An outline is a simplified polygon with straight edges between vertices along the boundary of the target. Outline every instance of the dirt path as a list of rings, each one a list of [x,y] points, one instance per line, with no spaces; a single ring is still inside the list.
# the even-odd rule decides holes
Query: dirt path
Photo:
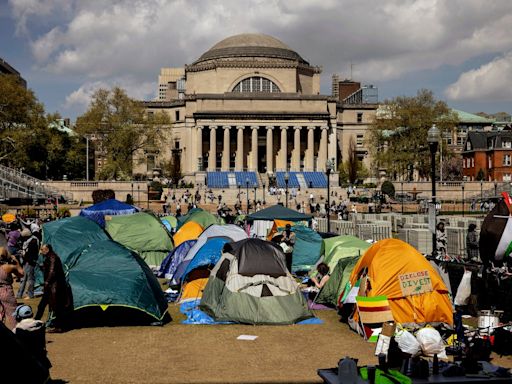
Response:
[[[173,322],[162,327],[129,327],[81,329],[62,334],[48,334],[48,350],[53,365],[52,378],[78,383],[294,383],[320,382],[316,369],[335,366],[340,358],[346,355],[358,357],[362,363],[374,363],[373,345],[369,344],[338,321],[335,311],[317,311],[318,316],[326,322],[321,325],[260,326],[231,325],[213,326],[180,324],[183,316],[177,312],[176,306],[172,305]],[[256,341],[240,341],[235,339],[242,334],[258,335]]]

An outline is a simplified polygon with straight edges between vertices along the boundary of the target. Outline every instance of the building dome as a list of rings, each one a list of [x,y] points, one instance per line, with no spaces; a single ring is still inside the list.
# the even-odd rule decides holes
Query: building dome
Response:
[[[256,57],[267,58],[273,58],[297,61],[308,64],[300,55],[285,44],[279,40],[271,36],[263,34],[241,34],[229,37],[219,42],[203,54],[194,64],[198,64],[206,61],[220,59]]]

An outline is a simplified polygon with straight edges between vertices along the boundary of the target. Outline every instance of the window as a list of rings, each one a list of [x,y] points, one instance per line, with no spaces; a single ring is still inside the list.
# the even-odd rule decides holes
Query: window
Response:
[[[251,77],[245,79],[240,82],[233,88],[232,92],[251,93],[277,93],[281,92],[279,88],[275,83],[268,79],[261,77]]]
[[[463,168],[466,168],[466,160],[467,159],[463,158]]]
[[[510,154],[506,154],[505,156],[504,154],[503,161],[503,165],[508,166],[512,165],[512,158]]]
[[[364,141],[364,135],[362,134],[357,134],[356,139],[356,147],[360,148],[363,147]]]
[[[465,137],[458,136],[457,139],[457,145],[463,145],[464,143]]]
[[[180,111],[175,111],[175,121],[179,121],[180,119]]]
[[[147,171],[150,172],[155,168],[155,156],[153,155],[148,155],[147,158]]]
[[[362,112],[358,112],[357,115],[357,123],[362,123],[363,121],[363,114]]]
[[[503,175],[503,181],[508,182],[512,181],[512,177],[510,173],[506,173],[504,174]]]
[[[177,88],[177,83],[175,82],[168,82],[168,89],[171,90],[176,90]]]
[[[512,148],[512,141],[510,141],[506,140],[508,141],[503,141],[503,148]]]

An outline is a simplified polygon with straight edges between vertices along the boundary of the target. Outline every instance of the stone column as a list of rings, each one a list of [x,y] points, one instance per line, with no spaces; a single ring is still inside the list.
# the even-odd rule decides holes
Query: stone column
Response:
[[[229,171],[230,165],[230,126],[225,126],[223,127],[224,131],[223,150],[222,159],[222,165],[221,170],[224,171]]]
[[[245,126],[237,126],[237,146],[235,164],[235,170],[240,171],[244,170],[243,169],[244,161],[243,162],[244,156],[244,139],[243,135]]]
[[[202,137],[202,131],[203,127],[201,126],[197,126],[196,135],[196,141],[197,161],[197,170],[201,172],[201,170],[199,166],[199,160],[200,158],[204,165],[204,162],[203,154],[202,152],[203,148]]]
[[[280,151],[279,164],[278,168],[283,171],[287,171],[287,126],[281,126],[281,144]]]
[[[306,168],[309,172],[314,170],[314,132],[315,128],[314,126],[310,126],[307,128],[308,132],[307,143],[307,148],[306,153],[307,151],[306,160]]]
[[[256,173],[258,170],[258,137],[257,135],[259,126],[251,126],[252,133],[251,144],[251,169],[255,171]]]
[[[295,126],[294,129],[294,146],[292,154],[292,158],[291,169],[293,171],[300,171],[300,151],[301,147],[300,144],[300,140],[301,126]]]
[[[267,126],[266,129],[266,135],[267,133],[266,142],[266,162],[267,172],[273,172],[274,168],[273,159],[273,126]]]
[[[208,163],[208,170],[211,171],[215,171],[216,169],[216,126],[210,126],[210,147]]]
[[[317,162],[317,170],[325,171],[326,167],[327,157],[328,154],[327,149],[328,140],[327,139],[327,133],[328,127],[326,126],[322,126],[321,129],[320,147]]]

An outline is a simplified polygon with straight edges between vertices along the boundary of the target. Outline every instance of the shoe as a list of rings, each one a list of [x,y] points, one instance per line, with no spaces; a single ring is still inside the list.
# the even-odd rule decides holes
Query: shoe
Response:
[[[47,328],[47,333],[63,333],[64,331],[60,328],[49,328],[48,330]]]

